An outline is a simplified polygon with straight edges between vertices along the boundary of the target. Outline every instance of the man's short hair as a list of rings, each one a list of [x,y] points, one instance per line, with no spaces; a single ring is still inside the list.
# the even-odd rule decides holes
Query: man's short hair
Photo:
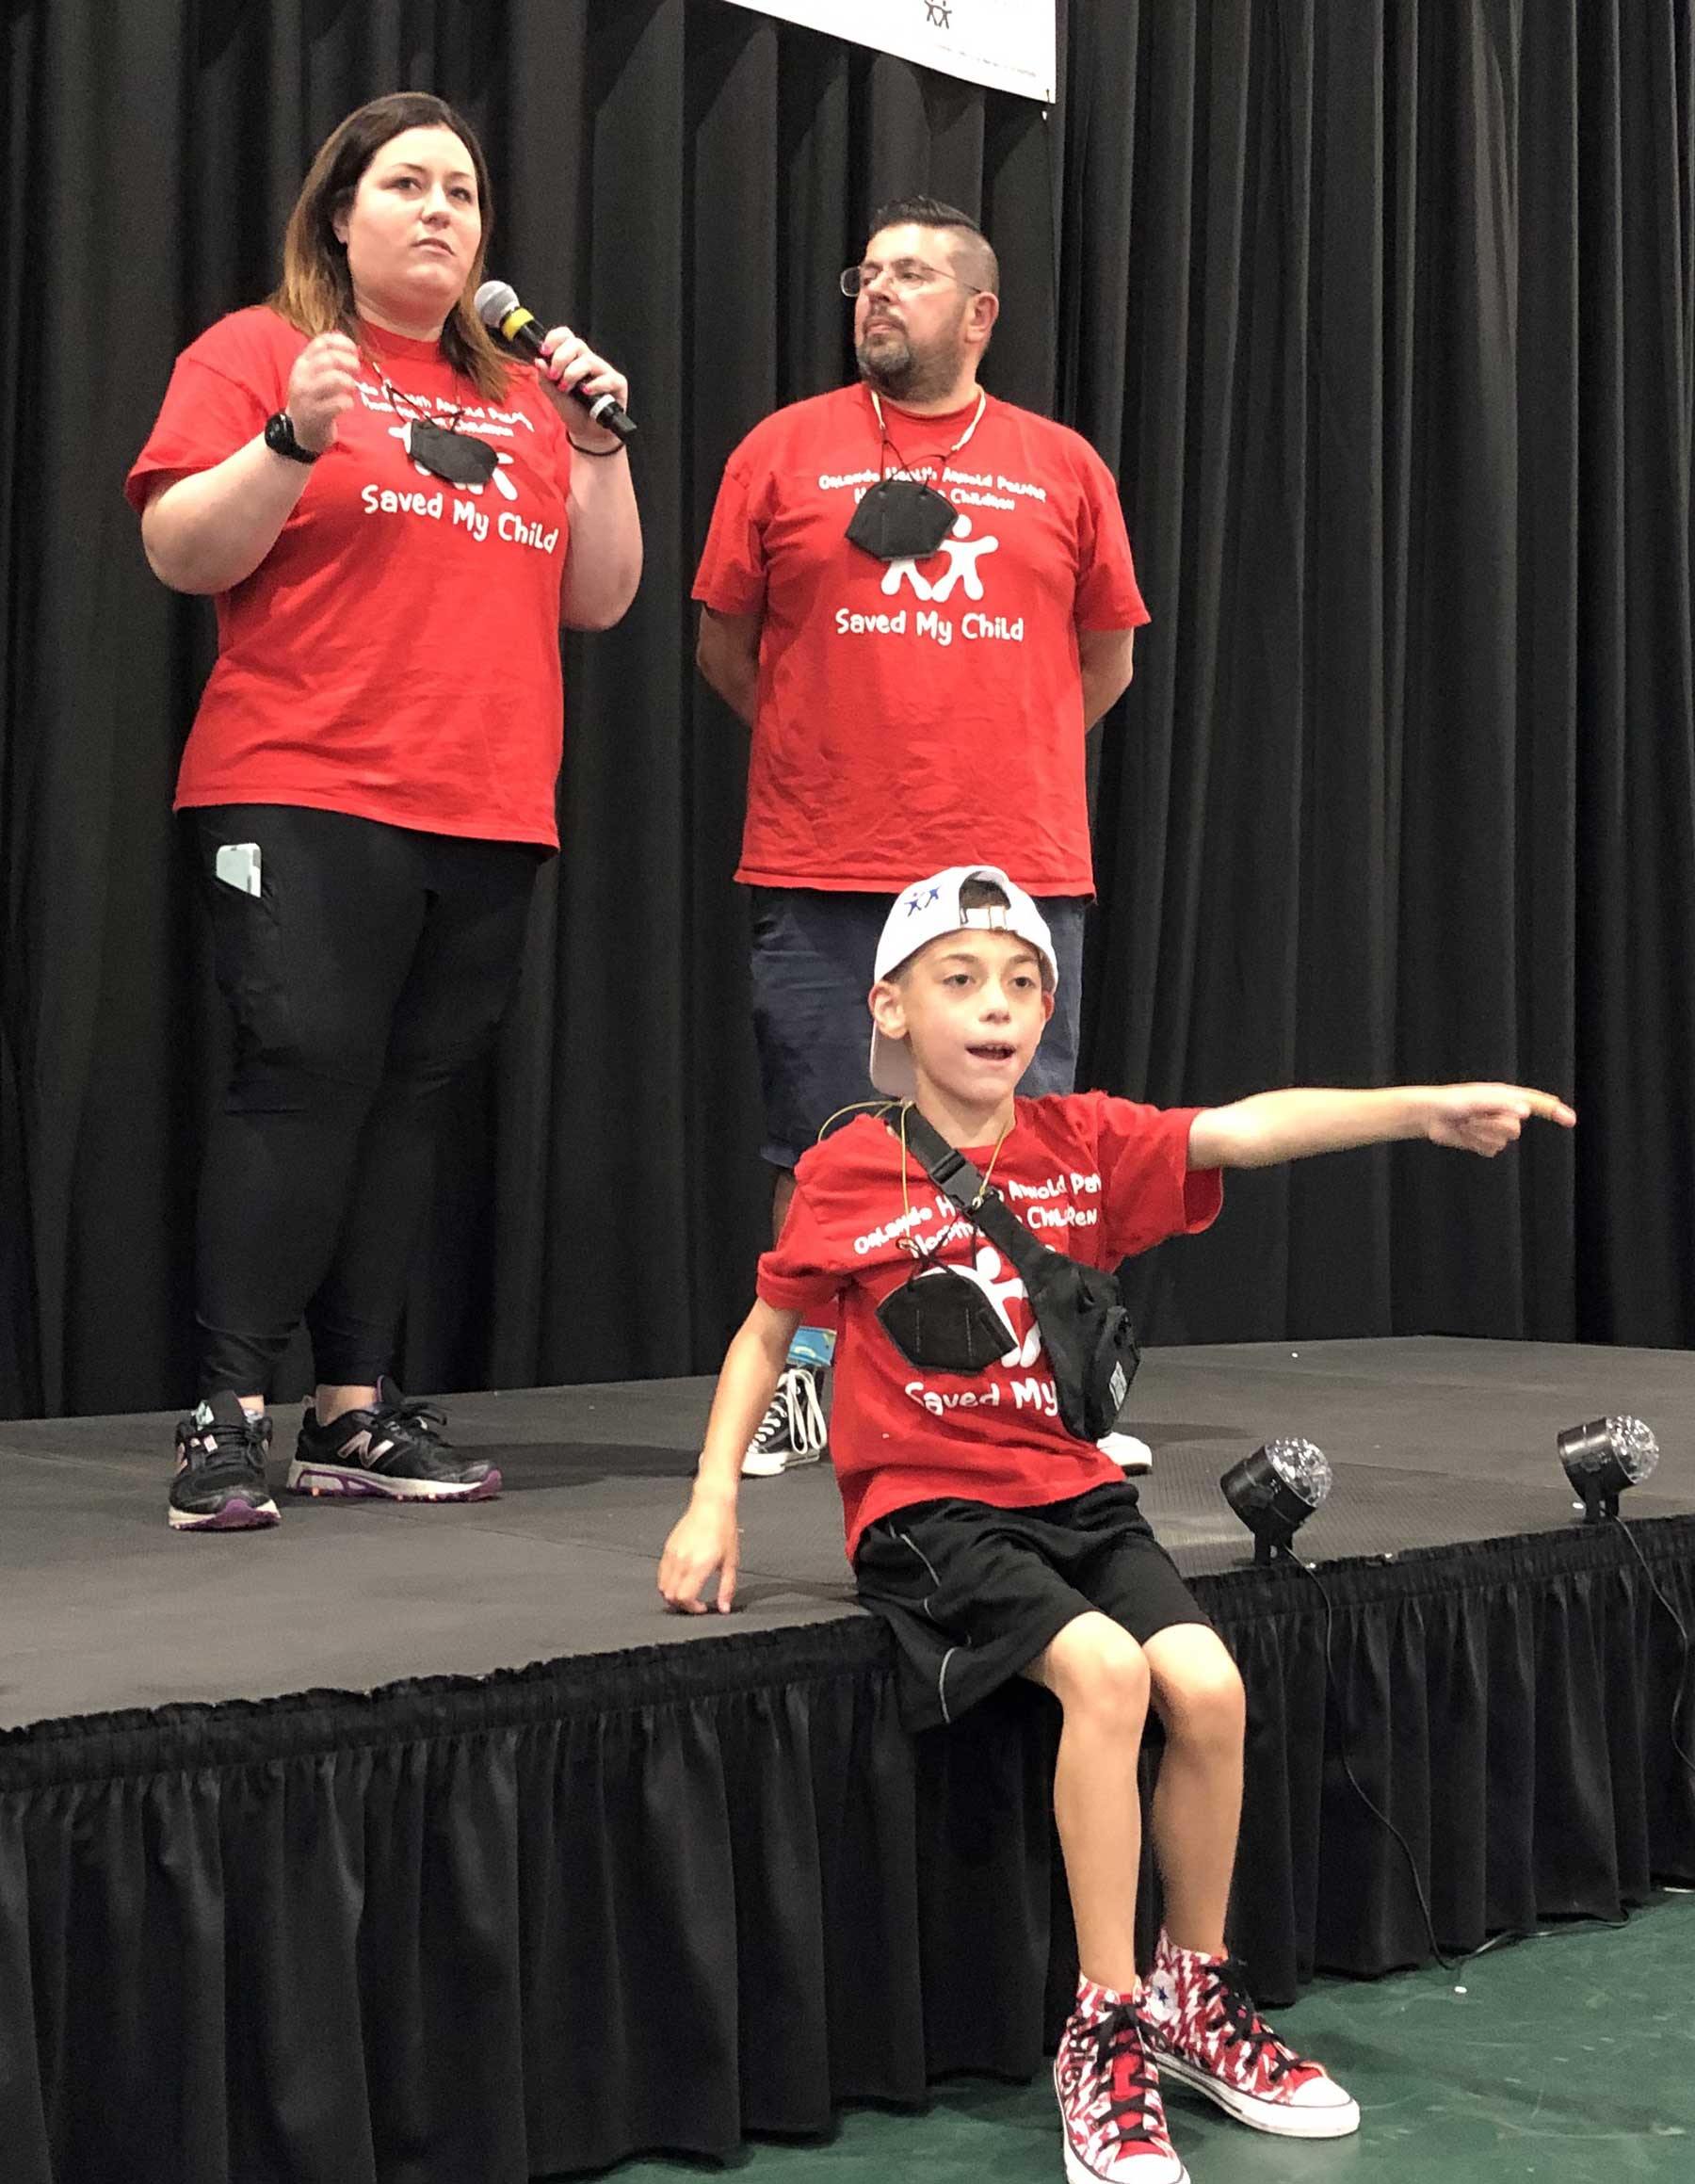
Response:
[[[992,294],[999,295],[999,272],[997,257],[979,222],[961,209],[927,196],[911,196],[891,201],[875,211],[869,231],[872,235],[893,227],[909,224],[959,232],[952,244],[961,275],[972,285]]]

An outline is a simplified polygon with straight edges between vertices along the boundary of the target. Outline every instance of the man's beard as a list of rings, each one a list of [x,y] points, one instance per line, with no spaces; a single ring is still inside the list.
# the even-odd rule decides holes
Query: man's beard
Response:
[[[944,396],[956,383],[963,358],[957,345],[939,340],[927,353],[916,350],[908,336],[897,329],[879,330],[874,354],[865,341],[855,345],[861,377],[880,393],[896,401],[929,401]]]

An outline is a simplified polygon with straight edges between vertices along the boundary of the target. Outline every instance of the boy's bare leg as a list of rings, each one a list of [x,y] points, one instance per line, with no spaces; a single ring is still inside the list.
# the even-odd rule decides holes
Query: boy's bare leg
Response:
[[[1223,1955],[1226,1909],[1235,1856],[1243,1787],[1245,1701],[1240,1674],[1216,1632],[1203,1624],[1171,1626],[1145,1642],[1152,1700],[1165,1728],[1166,1747],[1159,1768],[1151,1820],[1154,1846],[1164,1885],[1164,1926],[1178,1946],[1210,1955]]]
[[[1339,2138],[1359,2128],[1359,2105],[1316,2063],[1297,2054],[1262,2020],[1225,1949],[1223,1929],[1240,1816],[1245,1706],[1240,1677],[1220,1640],[1203,1625],[1172,1626],[1145,1643],[1153,1699],[1168,1735],[1152,1816],[1154,1844],[1165,1886],[1165,1928],[1142,2000],[1151,2049],[1163,2079],[1171,2077],[1256,2129],[1302,2139]]]
[[[1149,1664],[1138,1643],[1107,1616],[1090,1610],[1069,1623],[1023,1674],[1056,1693],[1063,1713],[1053,1800],[1085,1979],[1127,1998],[1137,1992],[1135,1918],[1141,1835],[1137,1768],[1150,1690]]]

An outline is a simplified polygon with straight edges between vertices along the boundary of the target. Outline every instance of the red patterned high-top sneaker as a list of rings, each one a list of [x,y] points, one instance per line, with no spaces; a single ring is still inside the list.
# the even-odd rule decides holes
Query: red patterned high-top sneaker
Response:
[[[1298,2057],[1258,2016],[1234,1960],[1179,1949],[1162,1932],[1152,1974],[1143,1987],[1142,2010],[1150,2045],[1163,2075],[1209,2097],[1235,2118],[1263,2131],[1300,2138],[1342,2137],[1360,2127],[1359,2105],[1316,2063]]]
[[[1079,1981],[1077,2004],[1063,2032],[1054,2064],[1055,2084],[1062,2119],[1065,2174],[1071,2184],[1189,2184],[1188,2176],[1167,2134],[1155,2066],[1145,2046],[1137,2003],[1086,1980]]]

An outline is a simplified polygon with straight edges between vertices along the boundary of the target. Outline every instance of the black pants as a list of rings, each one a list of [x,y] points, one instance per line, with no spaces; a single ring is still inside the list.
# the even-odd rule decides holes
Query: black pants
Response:
[[[189,810],[184,817],[211,914],[218,982],[236,1020],[233,1079],[211,1131],[201,1184],[196,1243],[201,1392],[261,1393],[303,1315],[311,1333],[317,1377],[323,1383],[371,1384],[391,1367],[412,1251],[429,1189],[436,1116],[451,1082],[490,1045],[516,979],[539,850],[525,845],[458,839],[292,805],[234,805]],[[258,845],[260,892],[244,891],[252,861],[240,845]]]

